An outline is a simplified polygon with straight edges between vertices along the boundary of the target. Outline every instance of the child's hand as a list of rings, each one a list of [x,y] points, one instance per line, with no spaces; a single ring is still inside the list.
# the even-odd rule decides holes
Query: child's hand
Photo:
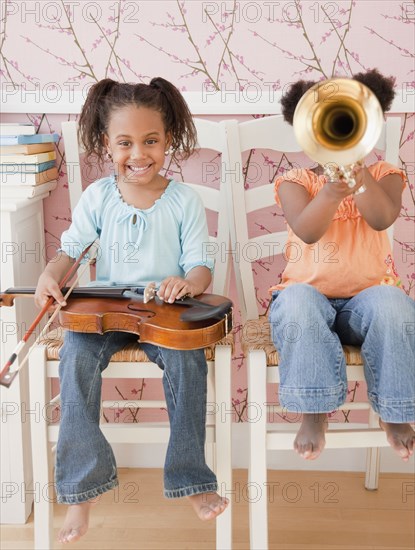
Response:
[[[345,179],[340,176],[337,181],[329,181],[324,187],[327,193],[333,198],[335,198],[340,201],[346,197],[357,192],[364,184],[365,173],[366,167],[357,165],[354,169],[352,173],[356,183],[351,188]]]
[[[59,305],[63,306],[67,305],[59,288],[58,282],[50,275],[44,272],[40,277],[38,283],[35,294],[34,299],[36,305],[39,309],[43,308],[51,295],[55,299],[57,303],[53,304],[48,309],[49,312],[53,312]]]
[[[196,294],[196,288],[194,284],[190,281],[177,276],[173,276],[165,279],[161,282],[157,295],[161,299],[166,302],[173,303],[177,299],[179,299],[186,295],[193,296]]]

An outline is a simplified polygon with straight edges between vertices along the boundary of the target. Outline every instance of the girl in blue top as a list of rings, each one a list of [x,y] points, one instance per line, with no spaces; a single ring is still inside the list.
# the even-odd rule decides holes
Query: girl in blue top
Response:
[[[196,143],[196,133],[190,112],[180,92],[170,82],[157,77],[148,84],[126,84],[107,79],[100,81],[91,88],[79,119],[79,135],[88,156],[95,155],[101,163],[106,156],[114,162],[115,175],[96,181],[86,189],[74,211],[70,228],[62,234],[60,252],[46,267],[38,282],[35,299],[40,308],[51,295],[60,305],[65,305],[58,283],[84,249],[99,236],[100,241],[95,284],[139,286],[155,281],[159,288],[157,296],[168,303],[187,295],[194,296],[203,293],[210,283],[212,265],[203,253],[204,243],[209,242],[204,208],[197,194],[187,186],[165,178],[159,174],[166,154],[180,150],[185,158],[191,154]],[[60,357],[61,419],[55,471],[58,502],[69,504],[64,524],[58,536],[59,542],[73,542],[87,532],[91,500],[118,485],[114,453],[99,428],[101,374],[114,353],[137,339],[135,335],[121,332],[110,332],[103,335],[67,332]],[[142,342],[141,347],[164,371],[163,382],[171,428],[164,472],[165,496],[169,498],[188,497],[201,520],[212,519],[224,511],[229,501],[218,496],[216,476],[206,465],[204,457],[207,366],[203,350],[177,351]]]

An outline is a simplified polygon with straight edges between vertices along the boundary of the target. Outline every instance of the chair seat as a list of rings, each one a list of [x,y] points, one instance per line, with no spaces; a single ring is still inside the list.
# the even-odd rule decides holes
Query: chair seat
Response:
[[[272,342],[269,319],[267,315],[262,315],[256,320],[249,320],[244,326],[242,334],[242,347],[245,357],[250,351],[257,350],[263,350],[266,355],[267,366],[275,366],[279,365],[279,356],[277,351]],[[343,349],[347,365],[363,365],[362,358],[359,347],[347,345],[343,345]]]
[[[63,344],[65,330],[59,328],[49,332],[39,343],[46,346],[46,356],[47,360],[59,360],[59,352]],[[114,354],[111,358],[111,362],[149,362],[149,359],[144,351],[140,348],[138,343],[132,343]],[[215,361],[215,346],[220,345],[228,345],[233,346],[233,334],[231,333],[215,344],[204,349],[205,355],[207,361]]]

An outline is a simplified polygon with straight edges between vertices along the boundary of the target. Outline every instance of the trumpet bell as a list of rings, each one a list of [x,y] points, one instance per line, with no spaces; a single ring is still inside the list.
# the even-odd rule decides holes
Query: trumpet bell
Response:
[[[295,110],[293,122],[294,133],[299,144],[309,157],[320,164],[335,163],[341,166],[349,165],[361,160],[373,150],[380,136],[383,125],[383,113],[380,103],[372,91],[362,83],[351,79],[335,78],[318,83],[309,89],[300,100]]]

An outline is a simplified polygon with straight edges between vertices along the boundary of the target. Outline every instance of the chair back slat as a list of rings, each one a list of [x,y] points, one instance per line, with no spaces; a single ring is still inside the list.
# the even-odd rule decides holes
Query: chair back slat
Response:
[[[384,129],[384,140],[379,148],[385,151],[385,160],[390,163],[396,166],[399,166],[399,156],[400,134],[401,121],[399,117],[388,117]],[[393,249],[394,235],[394,224],[387,229],[388,236]]]
[[[284,121],[282,115],[277,115],[256,119],[241,123],[239,126],[240,146],[242,152],[252,149],[268,149],[287,152],[301,152],[301,148],[297,142],[291,125]]]
[[[77,132],[77,125],[76,121],[68,121],[62,123],[62,133],[65,149],[65,157],[68,174],[68,184],[71,213],[81,197],[82,191],[82,181],[80,163],[80,156],[83,152],[78,141]]]

